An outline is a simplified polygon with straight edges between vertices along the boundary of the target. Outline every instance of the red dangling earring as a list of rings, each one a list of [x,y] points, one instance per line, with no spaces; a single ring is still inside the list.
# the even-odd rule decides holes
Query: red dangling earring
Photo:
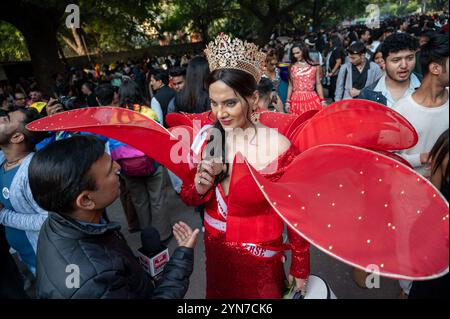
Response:
[[[259,112],[258,112],[255,110],[253,110],[251,114],[251,119],[252,123],[256,124],[257,123],[258,123],[260,115]]]

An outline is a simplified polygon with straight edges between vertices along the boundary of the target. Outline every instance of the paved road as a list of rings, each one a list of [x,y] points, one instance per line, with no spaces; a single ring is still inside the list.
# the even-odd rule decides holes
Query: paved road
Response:
[[[338,298],[343,299],[393,299],[397,298],[400,292],[398,282],[393,280],[382,278],[378,289],[360,289],[354,282],[352,278],[352,268],[330,257],[312,246],[311,251],[311,272],[321,277],[327,281]],[[205,272],[205,260],[203,240],[203,235],[201,232],[199,238],[195,251],[195,268],[191,280],[190,286],[185,299],[201,299],[205,298],[205,287],[206,283]],[[197,227],[201,229],[201,220],[198,214],[194,212],[194,209],[185,205],[174,191],[169,187],[167,188],[168,194],[167,211],[170,215],[172,223],[181,220],[187,223],[193,227]],[[109,208],[109,215],[112,220],[119,222],[123,225],[122,230],[130,246],[135,250],[140,247],[140,234],[136,233],[130,234],[127,229],[126,220],[119,201],[117,201]],[[176,246],[176,241],[174,239],[168,244],[171,252]]]

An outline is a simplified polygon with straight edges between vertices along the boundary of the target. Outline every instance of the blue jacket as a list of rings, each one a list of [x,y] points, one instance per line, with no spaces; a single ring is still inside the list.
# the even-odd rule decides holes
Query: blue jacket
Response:
[[[386,106],[387,106],[387,98],[382,94],[383,93],[378,91],[374,91],[375,88],[378,84],[379,80],[376,81],[376,82],[367,87],[362,90],[359,96],[360,99],[369,100],[375,102],[377,102]]]
[[[377,86],[381,78],[375,82],[362,90],[359,96],[359,99],[363,99],[368,100],[375,102],[377,102],[386,106],[387,106],[387,98],[380,91],[376,91],[374,90]],[[419,81],[422,81],[423,77],[420,74],[412,73],[415,74]]]
[[[33,197],[29,183],[28,174],[28,169],[34,153],[31,153],[24,159],[15,176],[11,184],[10,201],[14,209],[13,211],[5,208],[0,210],[0,224],[10,227],[25,231],[27,237],[35,252],[37,251],[37,243],[40,230],[48,216],[48,212],[42,209],[35,201]],[[5,159],[3,152],[0,152],[0,163],[4,163]]]
[[[352,75],[353,66],[350,62],[346,62],[348,63],[343,64],[340,68],[336,85],[335,96],[335,101],[338,101],[348,99],[352,99],[350,92],[353,86],[353,82]],[[367,76],[366,85],[376,82],[381,78],[383,74],[380,68],[376,63],[368,61],[369,65]],[[357,98],[361,98],[361,94],[360,96]]]

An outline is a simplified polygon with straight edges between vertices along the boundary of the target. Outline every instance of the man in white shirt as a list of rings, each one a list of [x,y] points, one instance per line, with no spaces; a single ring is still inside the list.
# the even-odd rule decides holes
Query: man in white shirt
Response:
[[[381,47],[382,54],[385,61],[385,75],[375,82],[362,90],[358,98],[369,100],[380,103],[391,108],[398,100],[411,94],[420,86],[421,80],[413,71],[416,63],[416,51],[418,48],[418,40],[410,35],[405,33],[397,33],[387,37]]]
[[[432,148],[441,134],[449,128],[449,93],[448,89],[449,81],[449,49],[448,36],[437,34],[430,37],[430,41],[422,47],[420,54],[421,67],[424,74],[424,78],[421,87],[409,96],[403,98],[396,103],[393,109],[403,115],[414,127],[418,134],[418,143],[410,149],[399,152],[401,156],[407,160],[414,168],[418,173],[426,177],[430,177],[431,173],[429,166],[429,153]],[[404,295],[409,295],[412,283],[411,281],[400,280],[400,285]]]
[[[428,157],[428,153],[431,149],[440,135],[449,127],[449,93],[447,88],[449,84],[449,58],[448,37],[436,34],[431,38],[429,43],[424,46],[421,51],[420,56],[424,77],[421,87],[412,94],[398,101],[393,108],[395,110],[404,116],[415,128],[419,136],[419,142],[412,148],[399,153],[421,174],[428,177],[430,173],[427,169]]]

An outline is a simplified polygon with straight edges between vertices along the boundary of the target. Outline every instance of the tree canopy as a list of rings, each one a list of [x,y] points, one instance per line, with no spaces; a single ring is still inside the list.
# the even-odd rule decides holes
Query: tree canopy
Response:
[[[1,0],[0,5],[0,61],[31,59],[38,79],[43,83],[52,75],[63,70],[60,57],[113,52],[141,48],[156,44],[165,37],[174,42],[191,41],[188,37],[194,33],[200,34],[203,41],[207,41],[219,32],[228,32],[245,39],[251,39],[260,44],[266,44],[274,31],[281,33],[288,31],[297,33],[325,26],[333,26],[349,17],[363,17],[369,0],[222,0],[131,0],[127,1],[117,0]],[[413,13],[419,9],[440,10],[449,6],[444,0],[414,0],[410,1],[398,0],[372,0],[369,2],[380,6],[382,14],[400,15]],[[67,28],[65,21],[69,13],[65,12],[67,5],[74,3],[79,6],[80,14],[80,28]]]
[[[316,29],[322,26],[335,25],[347,17],[364,16],[366,6],[370,0],[266,0],[257,1],[249,0],[193,0],[189,1],[179,0],[138,0],[126,1],[114,0],[110,1],[102,0],[52,0],[43,2],[38,0],[3,0],[0,5],[0,33],[2,41],[0,45],[0,61],[19,60],[30,58],[27,48],[26,38],[23,34],[23,23],[17,20],[25,12],[29,11],[35,16],[42,12],[46,15],[35,20],[50,19],[55,26],[57,42],[61,52],[68,56],[120,51],[143,47],[158,43],[158,36],[173,34],[172,41],[187,41],[187,34],[200,33],[204,41],[221,31],[228,32],[241,37],[253,39],[261,43],[266,43],[272,32],[280,30],[304,31],[310,28]],[[424,6],[429,10],[438,10],[446,7],[446,0],[422,0],[402,1],[373,0],[369,2],[380,6],[382,15],[389,14],[399,16],[413,13]],[[65,20],[68,14],[64,11],[67,5],[75,2],[80,8],[81,29],[72,29],[65,27]]]

